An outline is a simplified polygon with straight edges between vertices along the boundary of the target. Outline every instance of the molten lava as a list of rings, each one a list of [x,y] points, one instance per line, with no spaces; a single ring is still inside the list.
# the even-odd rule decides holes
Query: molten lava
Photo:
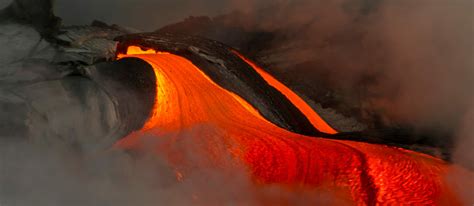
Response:
[[[258,66],[253,62],[237,52],[233,52],[236,54],[248,64],[270,85],[279,91],[287,97],[290,102],[294,104],[308,119],[315,128],[322,132],[330,134],[335,134],[338,132],[334,129],[325,121],[299,96],[294,92],[282,83],[269,74],[264,70]]]
[[[226,170],[222,157],[231,156],[231,160],[245,165],[256,187],[264,187],[268,185],[278,185],[292,191],[321,189],[337,193],[337,197],[348,199],[356,205],[397,205],[402,203],[412,205],[457,204],[457,200],[453,195],[443,179],[445,172],[450,166],[438,159],[414,152],[386,146],[347,141],[339,141],[299,135],[285,130],[276,126],[261,116],[258,111],[240,97],[224,89],[215,83],[187,59],[170,53],[158,53],[151,50],[144,52],[132,46],[127,55],[121,55],[122,58],[132,57],[144,59],[154,68],[157,82],[157,90],[155,106],[149,120],[143,130],[156,134],[156,138],[168,138],[166,146],[156,146],[156,153],[167,157],[179,170],[179,179],[186,178],[186,162],[180,158],[181,148],[168,149],[174,144],[186,138],[195,138],[211,160],[205,163]],[[268,82],[287,96],[311,121],[316,128],[328,133],[336,132],[326,123],[300,98],[296,94],[258,67],[252,65]],[[143,136],[135,134],[124,139],[116,145],[122,148],[139,150],[150,145],[150,141],[142,141]],[[204,125],[214,128],[193,134],[185,131]],[[269,203],[263,200],[262,204]]]

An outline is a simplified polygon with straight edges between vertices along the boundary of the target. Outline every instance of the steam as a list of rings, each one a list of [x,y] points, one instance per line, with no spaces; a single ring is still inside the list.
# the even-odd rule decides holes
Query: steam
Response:
[[[458,171],[450,171],[447,177],[448,183],[454,188],[456,193],[461,197],[461,199],[465,205],[471,204],[474,202],[474,198],[471,191],[474,187],[474,182],[472,179],[472,171],[474,171],[474,153],[472,149],[474,145],[474,135],[472,132],[472,124],[474,121],[474,107],[471,107],[468,112],[465,113],[462,123],[458,129],[457,132],[455,148],[453,154],[453,161],[464,166],[466,168],[470,170],[469,172],[461,173]]]
[[[207,125],[201,125],[179,133],[158,135],[161,131],[140,132],[134,133],[129,137],[141,139],[139,153],[130,152],[114,149],[96,154],[83,154],[64,145],[52,143],[48,146],[34,145],[28,142],[7,142],[0,138],[0,203],[7,206],[14,205],[36,205],[40,206],[59,205],[79,206],[86,205],[90,206],[113,205],[121,206],[138,205],[148,206],[157,205],[260,205],[267,200],[282,200],[290,202],[294,205],[307,205],[307,203],[344,205],[344,200],[339,200],[328,191],[291,192],[278,186],[266,186],[256,187],[244,164],[240,164],[227,152],[224,139],[225,133]],[[209,164],[216,160],[209,154],[210,148],[219,155],[219,166]],[[173,160],[181,162],[174,165]]]
[[[474,121],[474,107],[471,107],[469,111],[465,115],[463,121],[458,130],[456,148],[454,152],[453,159],[456,163],[457,162],[461,163],[470,169],[474,171],[474,153],[472,149],[474,145],[474,135],[472,132],[472,124]]]
[[[381,1],[350,0],[317,1],[295,0],[264,4],[264,7],[254,7],[262,4],[262,1],[236,1],[249,16],[246,25],[252,29],[282,33],[281,40],[274,43],[275,47],[289,45],[294,48],[283,54],[289,60],[302,59],[313,62],[311,69],[314,74],[329,72],[332,83],[347,89],[356,86],[366,78],[373,76],[379,78],[370,85],[371,98],[377,106],[383,108],[390,116],[403,121],[408,121],[421,126],[437,124],[452,127],[452,120],[459,117],[466,109],[472,97],[471,87],[474,74],[472,57],[473,53],[473,2],[468,0],[442,1],[438,0],[406,1],[408,0],[396,1],[385,0]]]
[[[465,114],[473,104],[474,58],[474,18],[473,14],[474,2],[469,0],[456,0],[452,1],[434,0],[411,1],[407,0],[342,0],[322,1],[302,0],[284,1],[248,1],[233,1],[233,5],[246,15],[233,23],[252,31],[266,31],[276,33],[277,37],[272,46],[266,53],[273,54],[269,61],[277,63],[275,71],[286,75],[304,74],[304,78],[314,82],[316,87],[321,81],[327,83],[329,87],[339,91],[341,96],[346,96],[349,104],[360,104],[363,114],[377,113],[382,115],[384,124],[407,124],[419,131],[441,136],[448,134],[449,138],[432,137],[431,141],[448,148],[461,125]],[[463,141],[472,142],[472,137],[457,138],[459,146]],[[304,67],[290,66],[304,63]]]

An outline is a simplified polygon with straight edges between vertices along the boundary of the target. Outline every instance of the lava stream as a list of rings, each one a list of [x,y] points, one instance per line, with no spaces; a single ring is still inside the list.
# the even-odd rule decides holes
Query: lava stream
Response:
[[[122,58],[130,57],[141,58],[154,67],[157,81],[156,101],[153,113],[143,129],[145,131],[157,133],[157,137],[170,134],[169,146],[185,138],[195,138],[200,142],[212,161],[208,163],[218,167],[222,162],[221,157],[229,155],[237,162],[244,162],[256,187],[276,184],[291,190],[322,188],[326,190],[337,191],[341,198],[345,197],[357,205],[392,205],[400,202],[416,205],[459,204],[443,179],[443,177],[450,166],[438,159],[414,152],[385,146],[347,141],[338,141],[300,135],[285,130],[264,119],[254,108],[243,99],[216,84],[187,59],[168,53],[143,52],[129,50],[128,55],[121,55]],[[131,135],[117,144],[118,148],[139,149],[144,147],[141,135]],[[201,132],[195,135],[190,135],[183,132],[200,125],[209,125],[220,132]],[[283,88],[286,94],[294,97],[293,92],[267,74],[259,72],[269,83],[274,82],[273,86]],[[169,161],[179,167],[186,163],[179,159],[180,149],[168,152]],[[321,119],[313,118],[313,124],[319,129],[325,126],[328,133],[333,130]],[[163,148],[156,146],[157,154],[163,154]],[[302,108],[300,103],[300,109],[308,114],[307,108]],[[313,111],[313,117],[320,117]],[[215,148],[225,147],[223,151]],[[185,179],[186,171],[182,171]],[[217,139],[221,141],[211,141]]]
[[[316,111],[315,111],[299,96],[285,85],[269,74],[264,70],[258,66],[253,62],[237,52],[233,52],[236,54],[248,64],[270,85],[279,91],[287,97],[308,119],[315,128],[322,132],[330,134],[335,134],[338,132],[333,128],[318,115]]]

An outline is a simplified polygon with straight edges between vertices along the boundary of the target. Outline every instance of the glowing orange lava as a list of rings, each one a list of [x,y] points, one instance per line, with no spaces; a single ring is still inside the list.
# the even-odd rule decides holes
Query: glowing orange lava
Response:
[[[279,91],[287,97],[308,119],[315,128],[324,133],[332,134],[336,134],[338,132],[334,129],[315,112],[303,99],[290,89],[282,83],[269,74],[250,60],[246,58],[237,52],[233,52],[236,54],[246,62],[270,85]]]
[[[187,59],[173,54],[146,51],[144,55],[137,51],[121,57],[135,57],[143,59],[153,66],[157,81],[157,97],[153,113],[143,129],[156,134],[157,138],[168,138],[168,146],[187,138],[199,139],[200,145],[212,161],[207,163],[218,167],[222,162],[221,157],[230,156],[237,162],[244,162],[257,187],[276,184],[294,191],[320,189],[336,192],[339,198],[347,198],[356,205],[397,205],[401,204],[418,205],[458,204],[443,180],[443,176],[449,166],[440,160],[418,153],[385,146],[347,141],[338,141],[300,135],[281,129],[263,118],[254,108],[243,99],[216,84]],[[309,117],[317,128],[326,132],[335,132],[295,94],[282,84],[272,78],[269,74],[258,71],[266,80],[285,94]],[[149,141],[143,141],[141,136],[131,135],[117,144],[120,148],[135,149],[153,146]],[[178,167],[185,163],[180,161],[179,154],[185,152],[178,149],[168,151],[162,146],[156,146],[157,153],[164,154]],[[201,131],[196,134],[185,132],[201,125],[206,125],[217,129]],[[179,179],[186,178],[186,172],[184,168],[177,175]],[[224,147],[224,151],[217,149]]]

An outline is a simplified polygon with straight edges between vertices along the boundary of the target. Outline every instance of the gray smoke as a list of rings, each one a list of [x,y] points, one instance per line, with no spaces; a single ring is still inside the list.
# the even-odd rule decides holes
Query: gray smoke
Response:
[[[179,133],[158,136],[159,131],[131,134],[142,137],[139,144],[143,144],[139,154],[113,149],[101,153],[84,155],[62,145],[57,146],[52,142],[47,146],[32,145],[31,143],[13,143],[0,140],[0,204],[7,206],[13,205],[24,206],[30,205],[45,206],[65,205],[72,206],[90,206],[113,205],[121,206],[138,205],[144,206],[165,205],[261,205],[263,194],[266,198],[287,200],[294,205],[306,205],[310,203],[325,205],[345,205],[345,200],[338,200],[328,191],[313,191],[306,193],[294,193],[278,186],[256,187],[247,172],[248,168],[234,159],[226,150],[228,143],[222,137],[226,134],[209,126],[201,125]],[[218,167],[210,163],[215,161],[209,154],[209,147],[220,156]],[[180,161],[174,165],[173,161]]]

